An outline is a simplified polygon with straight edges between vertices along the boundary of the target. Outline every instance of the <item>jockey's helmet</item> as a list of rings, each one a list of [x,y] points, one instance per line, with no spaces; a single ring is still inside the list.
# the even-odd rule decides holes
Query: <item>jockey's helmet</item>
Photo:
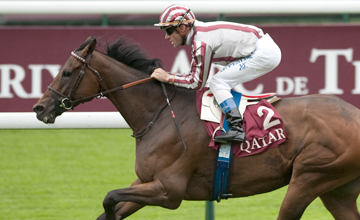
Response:
[[[192,26],[196,19],[194,14],[193,13],[190,9],[190,8],[181,5],[173,4],[168,7],[164,10],[160,16],[159,21],[159,23],[153,25],[159,27],[160,27],[161,30],[166,29],[173,26],[176,27],[180,26],[182,24],[189,26]]]

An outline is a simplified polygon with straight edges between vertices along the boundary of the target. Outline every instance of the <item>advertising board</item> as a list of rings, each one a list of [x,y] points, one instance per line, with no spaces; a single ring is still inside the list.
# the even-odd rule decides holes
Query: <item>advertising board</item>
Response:
[[[90,34],[97,37],[100,44],[97,49],[104,52],[102,44],[111,43],[122,36],[129,38],[134,43],[138,44],[150,58],[161,58],[165,70],[185,72],[189,70],[190,60],[190,47],[183,47],[175,49],[165,38],[163,32],[154,27],[0,27],[0,34],[1,38],[0,45],[0,112],[31,112],[33,106],[46,90],[49,85],[69,56],[71,52],[83,43]],[[240,85],[244,93],[251,94],[273,92],[277,92],[279,97],[293,97],[314,94],[334,94],[360,108],[359,96],[360,92],[360,50],[358,41],[360,34],[360,25],[287,26],[259,26],[265,33],[269,33],[282,50],[282,60],[279,66],[271,72],[253,81]],[[109,100],[102,99],[79,105],[74,111],[116,111]],[[211,69],[216,72],[221,67],[215,66]]]

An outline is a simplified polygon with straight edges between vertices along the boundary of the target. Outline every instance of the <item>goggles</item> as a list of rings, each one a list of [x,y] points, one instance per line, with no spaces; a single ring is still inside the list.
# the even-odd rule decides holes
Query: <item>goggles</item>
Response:
[[[166,34],[170,36],[171,34],[172,36],[172,33],[176,30],[177,26],[173,26],[164,28],[162,26],[161,30],[164,30]]]

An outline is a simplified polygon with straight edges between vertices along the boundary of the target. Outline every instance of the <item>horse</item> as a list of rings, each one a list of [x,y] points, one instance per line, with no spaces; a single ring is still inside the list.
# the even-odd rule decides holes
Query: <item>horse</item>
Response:
[[[217,157],[217,150],[208,147],[211,138],[207,133],[197,111],[195,91],[166,84],[166,90],[170,96],[170,101],[188,150],[185,150],[177,129],[173,122],[172,113],[164,110],[167,105],[160,83],[154,79],[146,80],[157,65],[159,59],[149,59],[139,46],[122,37],[113,44],[108,44],[104,53],[96,49],[98,43],[95,37],[91,36],[71,54],[44,94],[33,107],[38,119],[46,123],[54,123],[56,118],[66,111],[75,107],[81,103],[89,101],[98,96],[106,96],[115,106],[133,131],[136,139],[136,152],[135,171],[138,178],[128,187],[109,191],[103,201],[104,212],[96,219],[101,220],[124,219],[145,206],[159,206],[169,209],[177,209],[183,200],[211,200]],[[284,98],[272,104],[282,117],[288,139],[277,147],[256,155],[233,158],[230,174],[229,191],[234,198],[269,192],[284,186],[289,185],[280,208],[277,220],[291,220],[300,219],[307,206],[315,199],[319,197],[329,212],[338,220],[360,220],[360,215],[356,203],[360,190],[360,110],[336,96],[315,94],[301,97]],[[124,89],[125,85],[140,80],[147,81]]]

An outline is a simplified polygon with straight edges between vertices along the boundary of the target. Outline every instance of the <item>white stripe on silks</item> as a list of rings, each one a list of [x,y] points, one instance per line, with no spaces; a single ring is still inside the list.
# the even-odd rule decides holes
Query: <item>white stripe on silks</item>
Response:
[[[174,19],[170,19],[176,14],[179,13],[183,13],[184,10],[182,9],[178,9],[171,11],[170,16],[169,14],[168,18],[171,18],[165,22],[170,22],[170,20],[174,21],[179,20],[183,17],[182,16],[178,16]]]
[[[202,49],[201,47],[201,43],[203,42],[199,41],[196,41],[194,42],[195,46],[195,56],[197,60],[197,66],[199,67],[196,67],[195,72],[199,72],[199,74],[196,74],[194,75],[198,75],[199,78],[202,70],[201,67],[204,67],[204,63],[203,65],[202,60],[203,56],[201,55],[203,47]],[[202,79],[204,79],[203,77]]]
[[[168,9],[161,14],[160,22],[166,23],[165,22],[167,21],[163,19],[166,19],[164,17],[168,12],[171,8],[170,6]]]
[[[202,77],[203,81],[199,89],[201,89],[205,86],[209,72],[209,67],[208,63],[210,62],[211,56],[206,56],[206,50],[209,48],[202,48],[201,41],[195,41],[196,49],[195,53],[197,60],[198,66],[200,63],[200,66],[202,67],[198,68],[199,73],[202,69],[200,68],[203,67],[203,72],[202,72],[203,76]],[[200,76],[200,73],[198,75]],[[203,55],[201,54],[204,53]],[[203,58],[204,60],[201,59]]]

